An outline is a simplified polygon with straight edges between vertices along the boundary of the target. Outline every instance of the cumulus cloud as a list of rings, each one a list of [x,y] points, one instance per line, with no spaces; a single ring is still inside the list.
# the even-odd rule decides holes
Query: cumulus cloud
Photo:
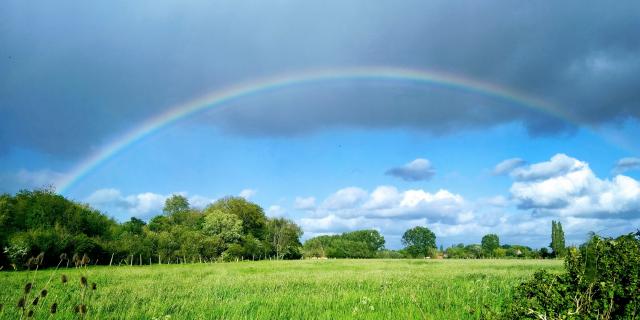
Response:
[[[269,217],[282,217],[285,213],[285,209],[279,205],[270,205],[265,212],[265,214]]]
[[[52,186],[55,187],[58,182],[65,176],[61,173],[46,169],[32,171],[26,169],[22,169],[16,172],[7,172],[0,175],[0,191],[7,192],[15,192],[21,189],[32,189]]]
[[[394,219],[407,220],[425,218],[431,221],[442,221],[448,223],[454,223],[468,220],[472,215],[471,211],[466,207],[465,201],[462,196],[441,189],[433,193],[427,192],[421,189],[412,189],[401,191],[392,186],[379,186],[370,193],[360,188],[352,187],[339,190],[329,196],[315,211],[315,216],[326,216],[333,215],[340,218],[351,218],[358,217],[374,219]]]
[[[586,162],[575,159],[563,154],[559,154],[552,157],[549,161],[533,164],[512,173],[515,180],[510,189],[511,195],[521,209],[532,209],[536,214],[569,217],[584,217],[619,218],[640,213],[640,183],[632,178],[622,175],[618,175],[611,179],[602,179],[597,177]]]
[[[316,201],[315,197],[296,197],[295,200],[294,204],[294,208],[298,210],[312,210],[314,209],[316,205]]]
[[[237,195],[248,200],[252,197],[257,193],[257,191],[253,189],[244,189]]]
[[[146,219],[162,213],[165,201],[173,194],[165,195],[149,192],[127,195],[122,194],[120,190],[113,188],[106,188],[97,190],[87,197],[84,201],[94,207],[116,217],[121,220],[125,220],[131,217],[136,217]],[[196,208],[203,208],[216,200],[198,195],[190,196],[183,192],[177,193],[187,197],[191,207]]]
[[[351,209],[357,207],[367,196],[367,192],[361,188],[353,187],[349,187],[347,188],[341,189],[336,192],[328,197],[323,203],[323,208],[331,210],[338,210]]]
[[[513,170],[526,164],[526,161],[520,158],[511,158],[503,161],[499,163],[494,167],[493,172],[494,175],[503,175],[511,173]]]
[[[511,172],[511,176],[516,180],[521,181],[543,180],[558,176],[564,175],[570,172],[581,170],[589,166],[584,162],[579,161],[564,154],[557,154],[552,157],[550,161],[536,163],[529,166],[517,168]]]
[[[406,181],[418,181],[429,180],[435,175],[435,171],[430,161],[426,159],[418,158],[402,166],[389,169],[386,174],[402,179]]]
[[[623,173],[627,171],[636,170],[640,169],[640,158],[630,157],[626,157],[628,158],[623,158],[618,161],[615,166],[613,170],[614,173],[619,174]]]

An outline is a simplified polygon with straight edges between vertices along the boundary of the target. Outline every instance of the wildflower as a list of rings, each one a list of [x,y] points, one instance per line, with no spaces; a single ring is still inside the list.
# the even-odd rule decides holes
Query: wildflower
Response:
[[[27,294],[29,293],[32,288],[32,282],[31,284],[30,282],[26,284],[24,288],[24,293]]]
[[[63,274],[61,277],[62,284],[63,283],[67,283],[68,281],[68,280],[67,276]]]
[[[17,307],[21,309],[24,309],[25,305],[25,298],[23,297],[21,297],[18,302]]]
[[[29,318],[33,317],[34,313],[34,312],[33,310],[29,310],[27,314],[28,319]]]
[[[91,289],[94,290],[98,289],[97,288],[97,285],[94,281],[91,285]]]
[[[36,298],[32,301],[32,305],[37,306],[39,302],[39,297],[34,297]]]
[[[80,280],[82,286],[86,287],[87,285],[87,278],[84,276],[82,276]]]
[[[46,297],[48,293],[49,292],[45,289],[43,289],[40,293],[40,294],[42,297]]]

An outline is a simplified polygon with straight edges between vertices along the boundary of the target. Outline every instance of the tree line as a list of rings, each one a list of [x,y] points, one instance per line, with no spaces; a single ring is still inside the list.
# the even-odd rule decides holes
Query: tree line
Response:
[[[426,227],[418,226],[407,230],[402,237],[403,248],[399,250],[385,250],[385,238],[377,230],[361,230],[332,235],[316,236],[301,243],[302,229],[288,218],[268,218],[260,206],[240,197],[225,197],[202,209],[192,208],[185,196],[173,195],[166,200],[163,212],[146,222],[134,217],[122,224],[85,204],[71,201],[49,189],[38,189],[33,191],[23,190],[14,195],[0,194],[0,266],[30,267],[34,264],[55,265],[62,260],[66,264],[81,263],[118,265],[129,264],[184,263],[188,262],[275,259],[324,258],[490,258],[545,258],[562,257],[566,252],[564,234],[560,222],[552,221],[551,252],[545,248],[536,250],[526,246],[501,244],[497,234],[484,235],[480,244],[457,244],[445,249],[436,249],[436,235]]]
[[[49,189],[40,189],[31,191],[23,190],[14,195],[4,194],[0,196],[0,265],[14,268],[31,267],[34,263],[46,266],[57,265],[61,259],[66,264],[73,263],[72,256],[90,260],[89,264],[136,264],[196,262],[200,261],[250,259],[296,259],[302,256],[300,238],[302,234],[301,228],[290,220],[283,218],[268,218],[261,207],[240,197],[229,197],[223,198],[201,210],[191,207],[186,198],[180,195],[174,195],[167,199],[162,214],[154,217],[147,222],[137,218],[120,223],[87,205],[71,201]]]

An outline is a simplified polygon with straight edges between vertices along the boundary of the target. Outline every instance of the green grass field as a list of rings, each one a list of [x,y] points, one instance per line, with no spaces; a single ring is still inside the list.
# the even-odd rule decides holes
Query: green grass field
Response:
[[[48,287],[48,295],[34,307],[34,318],[45,319],[49,317],[49,307],[55,300],[59,305],[55,319],[78,319],[72,308],[81,301],[82,289],[79,278],[85,274],[89,284],[84,297],[88,310],[86,318],[97,319],[352,319],[478,319],[482,310],[489,309],[497,310],[509,296],[512,288],[537,270],[542,269],[559,272],[562,268],[562,261],[516,260],[306,260],[302,261],[265,261],[209,264],[103,267],[22,272],[0,272],[0,301],[4,306],[0,314],[2,319],[16,319],[21,317],[16,306],[26,283],[33,281],[38,292],[53,274],[53,279]],[[62,274],[68,275],[69,282],[63,285],[60,279]],[[98,285],[95,291],[90,289],[92,281]],[[33,293],[27,304],[33,300]]]

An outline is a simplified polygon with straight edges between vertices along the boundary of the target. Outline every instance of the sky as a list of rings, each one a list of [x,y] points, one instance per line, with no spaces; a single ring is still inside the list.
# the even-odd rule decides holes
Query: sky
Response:
[[[165,199],[172,194],[184,194],[199,209],[226,195],[241,196],[262,205],[267,215],[292,218],[305,232],[303,238],[367,228],[379,229],[392,249],[401,248],[401,233],[415,225],[427,226],[436,233],[438,244],[478,243],[485,233],[498,233],[502,242],[541,247],[549,245],[552,220],[562,221],[568,243],[580,244],[591,231],[610,236],[635,231],[640,225],[640,54],[640,2],[563,1],[508,2],[504,1],[325,1],[321,3],[294,1],[111,1],[102,3],[7,0],[0,7],[0,193],[52,185],[65,197],[89,204],[122,222],[132,217],[147,219],[160,213]]]

